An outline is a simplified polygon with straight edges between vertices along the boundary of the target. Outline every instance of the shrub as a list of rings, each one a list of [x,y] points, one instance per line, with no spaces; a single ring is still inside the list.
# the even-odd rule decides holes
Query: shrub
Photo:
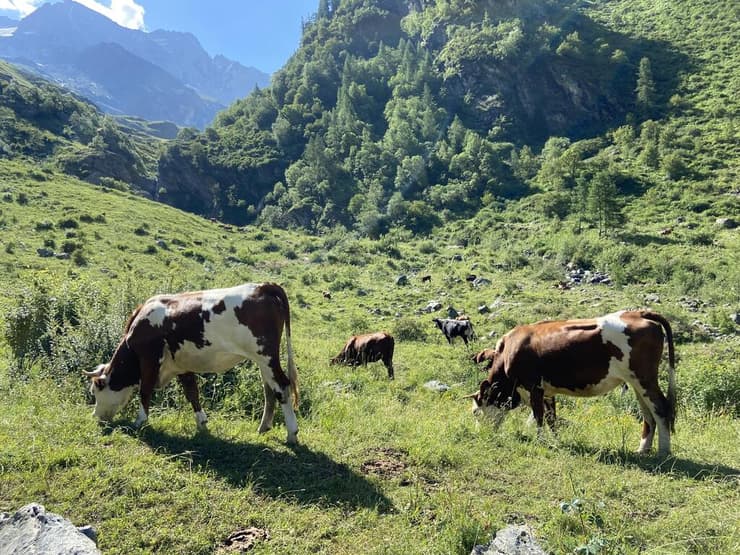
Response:
[[[264,252],[271,253],[280,251],[280,246],[276,243],[274,241],[270,241],[266,243],[265,243],[262,248]]]
[[[35,230],[38,231],[46,231],[53,230],[54,226],[55,225],[51,222],[47,221],[43,221],[41,222],[37,222],[35,225]]]
[[[66,219],[60,220],[58,224],[59,228],[64,229],[77,229],[79,226],[78,222],[73,218],[70,218]]]
[[[410,318],[402,318],[396,321],[393,331],[393,334],[396,339],[400,341],[426,341],[428,334],[423,324],[417,320]]]

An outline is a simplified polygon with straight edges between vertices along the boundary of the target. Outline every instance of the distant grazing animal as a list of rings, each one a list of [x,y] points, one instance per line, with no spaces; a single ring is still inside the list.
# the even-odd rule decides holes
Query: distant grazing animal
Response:
[[[352,336],[346,343],[339,354],[330,360],[330,364],[345,364],[353,366],[366,365],[371,362],[382,360],[388,371],[388,377],[394,380],[394,370],[392,361],[395,343],[394,338],[389,334],[385,332],[376,332],[374,333]]]
[[[472,323],[468,320],[444,319],[434,318],[433,321],[442,332],[449,343],[452,344],[452,340],[456,337],[461,337],[467,347],[469,340],[475,339]]]
[[[291,342],[289,303],[285,291],[278,285],[270,283],[246,284],[230,288],[158,295],[151,298],[136,309],[126,325],[125,334],[109,362],[85,374],[91,378],[91,390],[96,400],[94,415],[101,421],[109,421],[125,406],[138,384],[140,396],[140,410],[134,425],[140,426],[147,420],[153,389],[165,387],[176,375],[193,407],[198,428],[205,426],[207,418],[201,407],[195,373],[212,372],[223,373],[245,359],[254,360],[261,372],[265,402],[263,415],[258,431],[265,432],[272,427],[276,400],[280,402],[286,423],[288,443],[296,443],[298,429],[294,408],[298,403],[298,379]],[[283,328],[285,329],[288,374],[284,373],[280,363],[280,345]]]
[[[421,276],[421,282],[423,283],[432,281],[431,280],[431,275],[423,275],[425,276]]]
[[[322,291],[322,294],[325,299],[331,300],[332,296],[330,291]]]
[[[472,359],[477,365],[485,361],[489,361],[490,362],[484,367],[484,371],[490,369],[491,365],[491,361],[493,360],[495,353],[495,349],[486,348],[473,355]]]
[[[653,312],[640,310],[618,312],[592,319],[545,321],[515,327],[498,341],[487,378],[481,382],[479,391],[471,395],[474,413],[485,411],[500,420],[504,415],[495,409],[512,409],[528,398],[539,432],[543,427],[543,415],[552,429],[555,425],[554,394],[584,397],[603,395],[623,383],[631,384],[643,413],[643,431],[638,453],[650,452],[657,424],[659,435],[659,454],[670,454],[670,432],[674,430],[675,414],[675,357],[671,327],[665,317]],[[665,337],[668,347],[668,396],[664,396],[658,384],[658,372]]]

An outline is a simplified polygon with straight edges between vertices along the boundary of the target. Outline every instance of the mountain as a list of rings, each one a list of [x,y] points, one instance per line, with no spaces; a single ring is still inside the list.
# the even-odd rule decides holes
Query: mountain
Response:
[[[19,22],[12,36],[0,37],[0,56],[46,76],[97,102],[102,109],[116,114],[134,108],[140,110],[130,115],[162,120],[170,118],[177,124],[202,128],[211,121],[217,112],[238,98],[244,97],[257,86],[264,87],[269,83],[269,75],[220,56],[210,57],[192,34],[162,30],[149,33],[122,27],[105,17],[71,0],[56,3],[45,4]],[[126,71],[131,77],[151,76],[155,81],[119,90],[109,88],[111,81],[110,70],[103,72],[107,78],[106,83],[98,82],[102,64],[108,63],[112,68],[124,55],[126,51]],[[159,99],[154,106],[144,111],[140,92],[157,90]],[[112,49],[111,44],[118,45],[117,51]]]

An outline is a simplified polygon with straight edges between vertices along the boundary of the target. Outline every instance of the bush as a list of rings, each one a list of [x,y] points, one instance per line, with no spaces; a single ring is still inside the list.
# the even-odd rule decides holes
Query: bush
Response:
[[[424,325],[417,320],[410,318],[402,318],[396,321],[393,332],[395,339],[402,341],[424,341],[427,339],[428,335]]]
[[[70,218],[66,219],[60,220],[58,224],[59,228],[64,229],[77,229],[79,226],[78,222],[74,219],[73,218]]]

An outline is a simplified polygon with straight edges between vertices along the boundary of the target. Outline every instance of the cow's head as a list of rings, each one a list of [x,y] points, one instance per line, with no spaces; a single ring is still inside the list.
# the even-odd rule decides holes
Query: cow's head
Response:
[[[485,415],[491,418],[498,425],[502,422],[507,411],[517,407],[521,402],[521,397],[517,390],[515,381],[508,378],[505,373],[501,371],[492,374],[480,384],[479,391],[469,396],[473,400],[472,411],[474,415]]]
[[[438,318],[435,318],[431,320],[441,331],[443,329],[443,325],[442,321]]]
[[[480,351],[472,356],[472,360],[477,364],[479,364],[485,361],[492,361],[484,368],[490,368],[496,352],[494,349],[487,348]]]
[[[90,378],[90,392],[95,398],[94,416],[100,421],[110,421],[127,404],[140,380],[140,371],[138,359],[123,341],[117,349],[109,363],[98,365],[94,371],[83,371],[84,374]]]

